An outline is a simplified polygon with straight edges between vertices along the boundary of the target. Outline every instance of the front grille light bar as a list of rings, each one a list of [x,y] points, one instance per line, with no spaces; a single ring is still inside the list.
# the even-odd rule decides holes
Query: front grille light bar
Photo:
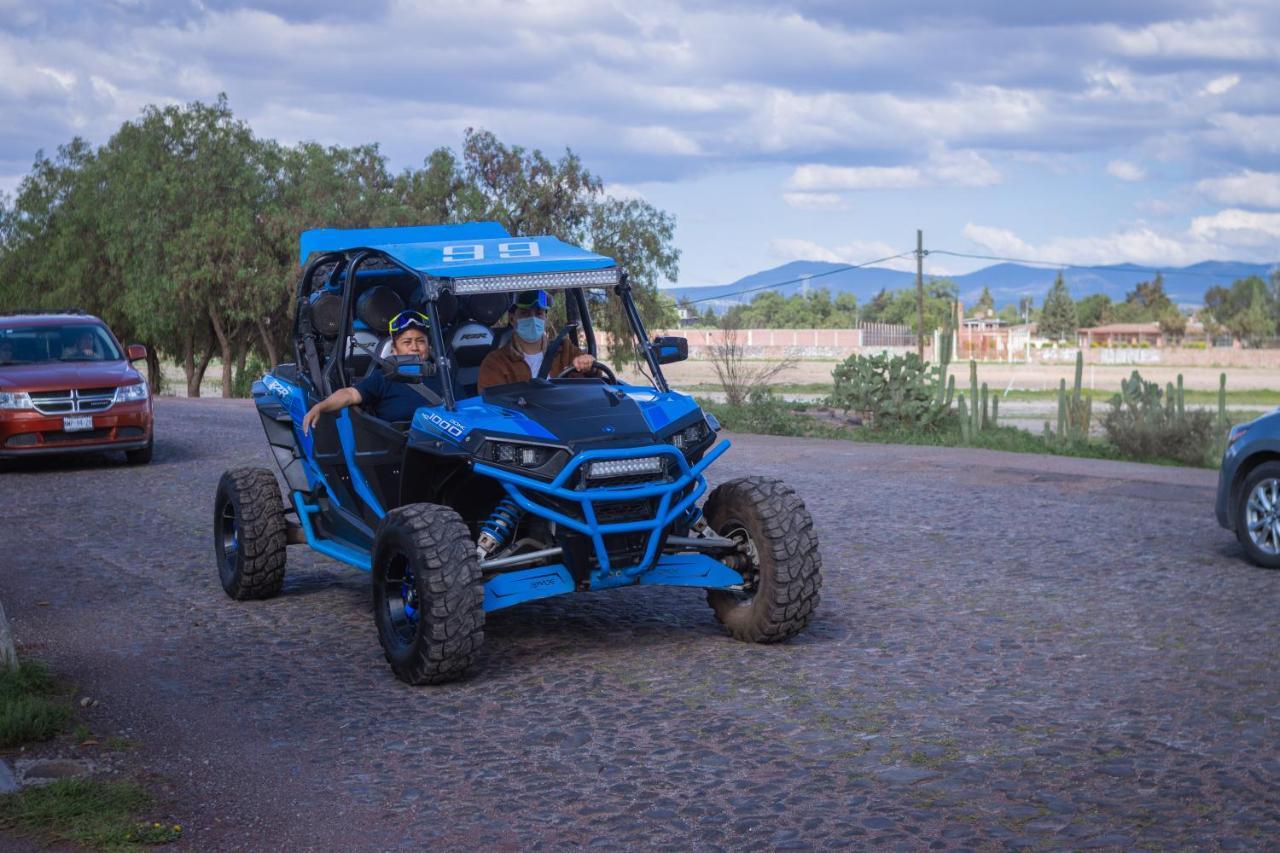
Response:
[[[619,278],[617,267],[597,270],[482,276],[455,279],[453,290],[458,295],[497,292],[509,292],[538,289],[543,290],[558,290],[581,287],[607,287],[617,285]]]
[[[665,466],[664,459],[660,456],[652,456],[638,458],[607,460],[591,462],[588,469],[587,480],[606,479],[616,477],[650,474],[661,474]]]

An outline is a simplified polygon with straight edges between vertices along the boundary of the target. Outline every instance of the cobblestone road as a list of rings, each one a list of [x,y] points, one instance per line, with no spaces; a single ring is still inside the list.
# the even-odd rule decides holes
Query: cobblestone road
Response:
[[[528,605],[490,617],[482,672],[468,682],[439,688],[410,688],[394,680],[382,659],[373,625],[366,576],[292,547],[284,595],[270,602],[236,603],[224,597],[213,570],[210,526],[215,483],[225,466],[270,462],[255,413],[246,402],[161,400],[156,461],[142,470],[91,458],[25,466],[0,476],[3,541],[0,593],[23,653],[40,658],[102,702],[86,714],[95,731],[127,731],[142,744],[126,761],[154,784],[186,827],[183,843],[201,849],[313,847],[537,849],[577,846],[766,849],[876,844],[896,848],[1272,846],[1279,836],[1280,573],[1254,569],[1212,517],[1214,472],[992,453],[742,436],[713,473],[719,479],[760,472],[795,486],[815,516],[825,560],[824,600],[808,633],[780,648],[743,645],[721,634],[699,592],[659,588],[587,594]]]

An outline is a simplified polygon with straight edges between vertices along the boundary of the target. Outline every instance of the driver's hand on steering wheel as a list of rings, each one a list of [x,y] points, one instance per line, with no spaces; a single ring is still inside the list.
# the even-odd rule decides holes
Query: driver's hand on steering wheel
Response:
[[[572,363],[573,369],[580,373],[585,374],[591,372],[592,368],[595,363],[595,359],[589,354],[580,354],[574,358]]]

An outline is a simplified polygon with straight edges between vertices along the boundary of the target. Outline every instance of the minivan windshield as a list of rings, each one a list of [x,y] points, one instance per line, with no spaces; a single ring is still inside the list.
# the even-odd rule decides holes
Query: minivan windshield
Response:
[[[122,361],[123,356],[107,329],[101,325],[80,323],[61,326],[37,326],[0,328],[0,366],[28,364],[56,361]]]

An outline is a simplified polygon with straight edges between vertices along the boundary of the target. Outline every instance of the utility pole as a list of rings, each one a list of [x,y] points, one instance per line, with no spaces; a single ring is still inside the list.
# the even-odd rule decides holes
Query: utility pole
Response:
[[[924,302],[923,279],[923,258],[926,253],[923,248],[922,230],[917,229],[917,247],[916,251],[917,267],[917,346],[919,359],[923,360],[924,340]]]

